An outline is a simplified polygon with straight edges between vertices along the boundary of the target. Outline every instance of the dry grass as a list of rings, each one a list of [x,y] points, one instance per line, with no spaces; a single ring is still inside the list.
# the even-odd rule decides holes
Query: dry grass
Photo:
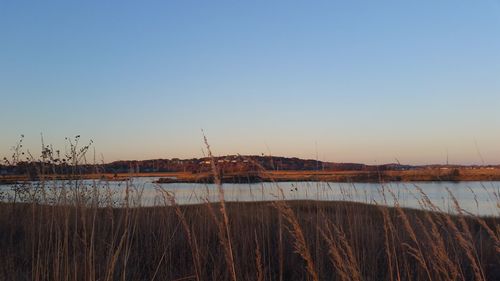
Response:
[[[184,206],[103,208],[76,206],[54,206],[18,203],[0,204],[0,280],[178,280],[182,278],[189,280],[278,280],[281,275],[284,280],[382,280],[433,280],[496,280],[500,273],[500,266],[494,240],[485,228],[495,229],[500,222],[499,218],[481,218],[481,223],[473,217],[459,217],[422,211],[399,209],[345,202],[280,202],[276,204],[264,203],[226,203],[228,219],[232,222],[229,226],[232,236],[233,261],[229,260],[224,230],[210,218],[210,207],[214,212],[218,204]],[[284,217],[286,230],[280,240],[279,217]],[[401,225],[401,211],[410,226]],[[462,223],[468,224],[469,234],[464,234]],[[432,235],[428,237],[423,233],[424,229]],[[230,262],[234,263],[235,274],[232,270]],[[315,232],[321,232],[319,241]],[[415,230],[410,234],[408,227]],[[427,270],[423,263],[429,264]],[[421,253],[415,253],[420,247]],[[415,263],[415,259],[424,259]]]
[[[400,181],[404,182],[423,181],[448,181],[450,170],[443,170],[436,167],[431,169],[423,169],[399,171],[385,171],[379,172],[365,171],[267,171],[262,174],[262,180],[275,182],[286,181],[318,181],[341,182],[377,182],[381,179],[385,181]],[[140,173],[105,173],[83,174],[78,175],[78,179],[126,180],[132,177],[152,177],[175,178],[180,182],[202,182],[213,175],[211,172],[192,173],[193,172],[142,172]],[[463,168],[459,170],[459,175],[450,180],[456,181],[485,181],[500,180],[500,169],[496,168],[485,168],[467,169]],[[0,182],[4,182],[8,183],[13,182],[27,180],[26,175],[4,175],[0,177]],[[70,175],[46,175],[45,179],[69,179]]]
[[[427,211],[401,208],[397,203],[392,207],[340,201],[334,202],[277,200],[273,202],[225,202],[223,189],[214,163],[213,174],[218,185],[219,202],[194,205],[178,205],[173,194],[163,190],[163,206],[141,207],[141,190],[125,183],[125,197],[115,203],[110,190],[98,185],[82,186],[80,181],[71,181],[69,186],[57,187],[42,185],[36,189],[32,186],[19,190],[21,196],[10,202],[0,202],[0,280],[205,280],[374,280],[497,280],[500,275],[500,217],[476,217],[463,212],[455,199],[456,216],[441,212],[419,188],[421,204]],[[396,198],[387,188],[388,193]]]

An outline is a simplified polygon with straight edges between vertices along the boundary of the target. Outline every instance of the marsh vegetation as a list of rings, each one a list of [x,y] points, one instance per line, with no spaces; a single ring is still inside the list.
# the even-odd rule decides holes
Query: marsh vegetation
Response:
[[[43,180],[43,169],[39,169],[41,181],[36,185],[17,185],[13,194],[3,195],[0,210],[0,280],[288,280],[497,280],[500,274],[500,218],[496,216],[479,216],[468,213],[462,209],[452,190],[446,190],[453,204],[453,214],[439,208],[422,189],[418,189],[418,199],[422,210],[402,208],[394,191],[387,187],[382,192],[387,204],[368,204],[345,201],[287,201],[277,182],[277,199],[266,202],[226,202],[222,184],[214,172],[218,201],[189,205],[179,205],[173,192],[159,186],[160,200],[153,206],[142,206],[142,189],[128,182],[123,185],[124,193],[117,199],[112,190],[98,181],[90,185],[76,179],[66,180],[63,185]],[[80,161],[79,153],[86,153],[72,146],[69,155]],[[500,206],[498,194],[493,191],[497,210]],[[71,166],[78,174],[78,162]]]

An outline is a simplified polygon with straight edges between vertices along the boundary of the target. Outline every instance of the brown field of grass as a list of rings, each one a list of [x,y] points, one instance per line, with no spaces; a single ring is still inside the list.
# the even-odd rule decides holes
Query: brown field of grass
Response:
[[[379,172],[367,171],[272,171],[258,172],[261,181],[272,181],[276,182],[295,181],[319,181],[342,182],[380,182],[401,181],[405,182],[428,181],[500,181],[500,169],[492,168],[483,168],[469,169],[465,168],[453,169],[430,168],[428,169],[420,169],[396,171],[383,171]],[[117,181],[126,180],[132,177],[151,177],[170,178],[169,182],[206,182],[213,174],[209,172],[203,173],[179,172],[149,172],[147,173],[115,173],[81,174],[74,178],[81,179],[97,179]],[[0,177],[0,183],[8,183],[19,182],[27,180],[26,175],[5,175]],[[46,175],[44,179],[67,179],[72,177],[65,175]],[[246,172],[233,174],[243,177],[247,174]]]
[[[304,201],[294,202],[279,201],[272,203],[219,203],[185,206],[143,207],[124,207],[118,208],[77,205],[50,205],[18,203],[1,203],[0,208],[0,280],[495,280],[500,274],[499,248],[500,218],[480,218],[398,208],[390,208],[357,203]]]
[[[362,182],[366,181],[370,182],[391,181],[404,181],[408,182],[415,181],[446,181],[450,180],[459,181],[485,181],[500,180],[500,169],[481,168],[475,169],[447,169],[433,168],[431,169],[422,169],[395,171],[383,171],[379,172],[361,171],[268,171],[269,177],[277,181],[302,181],[306,180],[317,181],[348,182]],[[458,174],[453,174],[455,170],[458,171]]]

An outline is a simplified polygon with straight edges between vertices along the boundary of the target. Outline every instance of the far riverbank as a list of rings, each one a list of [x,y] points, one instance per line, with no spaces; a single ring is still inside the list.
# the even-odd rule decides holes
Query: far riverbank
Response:
[[[439,181],[500,181],[500,169],[492,168],[461,168],[451,169],[435,168],[421,169],[375,172],[377,171],[288,171],[234,172],[219,175],[223,182],[230,183],[286,182],[292,181],[301,182],[406,182]],[[213,174],[208,172],[202,173],[180,172],[153,172],[151,173],[115,173],[68,175],[48,175],[41,177],[31,179],[24,175],[4,175],[0,176],[0,184],[13,184],[31,180],[57,180],[80,179],[91,179],[113,181],[122,181],[127,180],[133,177],[159,177],[158,183],[214,183],[214,178]]]

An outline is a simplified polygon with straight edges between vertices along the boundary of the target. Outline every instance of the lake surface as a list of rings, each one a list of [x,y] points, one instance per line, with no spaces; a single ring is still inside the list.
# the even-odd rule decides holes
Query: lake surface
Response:
[[[460,206],[464,211],[478,215],[500,216],[500,182],[420,182],[404,183],[396,182],[384,184],[372,183],[305,182],[292,182],[241,184],[222,184],[225,201],[270,201],[279,199],[294,200],[350,201],[393,206],[396,202],[402,206],[421,209],[422,195],[421,190],[441,211],[455,213],[456,211],[448,189],[457,200]],[[184,183],[158,184],[152,183],[158,178],[150,177],[138,177],[130,180],[117,182],[113,181],[86,180],[78,181],[49,181],[44,184],[56,192],[63,187],[72,187],[76,186],[90,188],[97,185],[99,190],[107,190],[113,192],[112,196],[118,201],[125,197],[127,189],[130,197],[135,198],[140,194],[140,202],[134,202],[144,206],[165,205],[164,192],[168,192],[173,195],[178,204],[196,204],[208,201],[215,202],[219,200],[218,186],[211,184],[200,184]],[[0,185],[0,189],[4,195],[4,200],[10,196],[11,200],[14,193],[11,185]],[[41,184],[34,181],[33,186],[38,186]],[[102,195],[107,193],[101,191]]]

